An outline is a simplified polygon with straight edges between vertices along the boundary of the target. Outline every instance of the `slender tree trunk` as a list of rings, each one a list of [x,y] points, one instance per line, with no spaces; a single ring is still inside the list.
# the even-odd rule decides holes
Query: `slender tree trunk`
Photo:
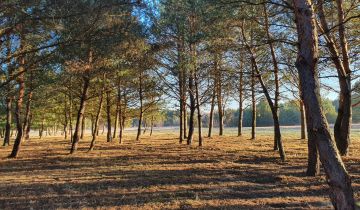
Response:
[[[94,125],[94,129],[92,133],[92,139],[91,144],[89,150],[90,151],[92,151],[94,149],[96,140],[97,139],[97,135],[99,128],[99,124],[101,113],[101,112],[103,105],[103,100],[104,84],[101,91],[100,90],[99,99],[99,103],[95,119]],[[104,75],[104,81],[105,79],[105,73]],[[105,83],[105,81],[102,82]]]
[[[76,122],[75,129],[73,136],[72,145],[70,152],[70,154],[73,154],[77,149],[78,144],[80,137],[80,128],[83,118],[85,111],[86,102],[87,98],[87,94],[90,83],[90,79],[88,77],[84,76],[83,80],[84,82],[80,103],[79,109],[77,114],[77,118]]]
[[[208,136],[209,138],[212,137],[213,121],[214,121],[213,118],[214,114],[215,100],[216,91],[214,87],[211,100],[211,104],[209,118],[209,125]]]
[[[265,24],[266,31],[268,40],[269,40],[269,44],[274,70],[275,93],[274,103],[274,107],[276,115],[279,116],[279,110],[278,103],[280,95],[280,89],[278,72],[279,72],[277,59],[275,54],[275,50],[273,45],[272,38],[270,34],[268,19],[267,9],[266,4],[264,4]],[[280,129],[281,128],[274,126],[274,150],[279,150],[279,146],[278,144],[280,138],[281,140],[280,131],[279,133]]]
[[[107,121],[107,142],[111,142],[112,141],[111,122],[111,92],[112,91],[108,90],[106,92],[106,100],[107,104],[106,105]]]
[[[116,138],[117,130],[119,115],[119,105],[117,100],[116,109],[116,113],[114,125],[113,138],[114,139]]]
[[[65,120],[63,129],[65,141],[67,139],[67,135],[69,134],[67,134],[68,118],[68,111],[67,102],[67,98],[65,94],[64,101],[64,118]]]
[[[337,7],[338,13],[338,17],[339,27],[338,27],[342,57],[342,62],[344,67],[345,73],[345,77],[341,77],[341,85],[340,83],[341,88],[338,113],[342,113],[341,125],[337,127],[338,129],[334,130],[335,138],[336,143],[338,148],[341,155],[348,155],[348,148],[350,144],[350,137],[352,113],[351,92],[351,73],[349,57],[348,52],[348,46],[346,37],[345,21],[344,8],[343,10],[344,0],[336,0]],[[341,121],[337,119],[336,121]]]
[[[39,133],[39,138],[41,139],[43,137],[44,127],[44,123],[45,119],[43,118],[41,123],[41,127]]]
[[[222,81],[221,79],[222,77],[220,65],[220,61],[219,60],[221,59],[218,53],[215,53],[214,58],[215,56],[214,61],[215,75],[216,75],[215,79],[216,83],[215,83],[217,102],[218,107],[219,125],[219,135],[221,136],[223,135],[224,125],[223,115],[224,115],[223,109],[222,96]]]
[[[279,154],[282,161],[285,161],[286,158],[284,148],[283,150],[281,135],[280,126],[277,108],[276,109],[275,105],[272,100],[268,90],[264,82],[260,72],[258,68],[258,65],[256,61],[256,55],[252,48],[247,42],[243,26],[242,27],[242,33],[245,44],[248,51],[251,57],[252,66],[253,68],[253,72],[255,72],[257,77],[259,81],[269,106],[271,110],[272,115],[274,124],[275,141],[277,142],[276,144],[279,150]]]
[[[194,72],[195,88],[196,105],[197,111],[198,129],[199,143],[200,148],[203,144],[202,129],[202,119],[200,105],[199,87],[197,73],[197,67],[196,52],[194,52],[194,67],[195,74]]]
[[[185,98],[184,100],[183,115],[183,125],[184,139],[187,139],[188,137],[188,131],[187,126],[188,128],[187,112],[187,103]],[[184,95],[186,94],[184,91]]]
[[[154,124],[154,117],[152,114],[151,119],[151,125],[150,132],[150,136],[152,136]]]
[[[30,127],[31,110],[31,104],[33,93],[31,85],[32,81],[31,80],[33,79],[30,79],[29,86],[30,84],[28,95],[26,106],[25,116],[23,126],[23,138],[28,139],[27,135],[26,135],[28,128],[29,127]],[[31,71],[30,74],[32,74]],[[32,77],[31,75],[30,77]]]
[[[301,139],[306,139],[306,119],[304,105],[302,99],[299,100],[299,101],[301,120]]]
[[[189,76],[189,86],[188,91],[189,89],[190,105],[190,109],[189,126],[189,130],[187,138],[187,144],[190,145],[191,145],[193,139],[194,131],[194,118],[196,106],[196,103],[194,93],[195,93],[194,86],[194,72],[192,69]]]
[[[121,115],[121,127],[119,135],[119,143],[122,144],[123,138],[123,134],[125,129],[126,115],[127,101],[126,90],[124,90],[124,101],[123,99],[124,103],[123,107],[122,109],[120,105]]]
[[[184,59],[184,42],[182,38],[178,41],[178,70],[179,72],[178,76],[179,82],[179,93],[180,113],[179,120],[180,118],[179,131],[179,142],[181,145],[184,139],[184,119],[183,115],[184,111],[184,103],[186,103],[184,100],[184,93],[185,95],[184,89],[183,87],[185,82],[184,73],[184,63],[183,65]]]
[[[85,138],[84,137],[85,129],[85,124],[86,118],[84,114],[82,121],[81,128],[80,140],[81,139]]]
[[[7,89],[6,106],[6,117],[5,132],[3,146],[9,146],[10,144],[11,125],[12,121],[12,105],[13,97],[11,91],[13,88],[11,84],[11,83],[7,85]],[[7,38],[7,57],[10,57],[11,55],[11,40],[9,35]],[[7,64],[8,70],[7,68],[9,78],[11,77],[13,73],[13,69],[10,66],[10,62],[8,62]]]
[[[25,93],[25,69],[24,67],[25,63],[25,59],[26,58],[22,57],[20,59],[20,63],[19,72],[23,72],[21,73],[20,73],[17,79],[18,81],[18,98],[16,103],[15,114],[17,133],[14,144],[13,149],[10,155],[9,154],[9,158],[15,158],[17,157],[20,150],[21,145],[23,137],[23,131],[22,112],[23,100]],[[21,38],[20,43],[21,47],[20,48],[22,49],[23,42]]]
[[[140,141],[141,129],[143,118],[143,86],[142,75],[140,72],[139,79],[139,97],[140,103],[139,114],[139,118],[137,134],[136,141]]]
[[[12,97],[10,96],[10,92],[8,92],[8,95],[6,101],[6,116],[5,133],[3,146],[9,146],[10,144],[11,125],[12,119],[12,113],[11,115],[12,109]]]
[[[72,104],[73,106],[72,102],[73,98],[72,97],[72,93],[70,90],[69,99],[69,126],[70,130],[69,128],[70,134],[70,140],[71,144],[73,140],[73,131],[72,116]],[[71,76],[70,78],[70,84],[71,82]]]
[[[242,136],[243,118],[243,86],[243,70],[242,66],[243,62],[241,61],[240,73],[239,86],[239,110],[238,127],[238,136]]]
[[[298,69],[301,87],[302,98],[303,98],[305,107],[309,137],[315,141],[319,152],[320,158],[326,173],[329,186],[330,186],[330,198],[335,209],[355,209],[353,191],[351,185],[351,179],[347,172],[330,134],[328,125],[324,114],[321,107],[320,92],[320,88],[317,69],[318,53],[318,36],[316,28],[316,22],[313,10],[311,0],[293,0],[299,43],[299,48],[298,57],[296,63],[296,68]]]
[[[323,5],[324,4],[323,0],[318,0],[318,8],[320,23],[318,23],[320,31],[325,35],[325,39],[333,62],[337,70],[340,87],[338,115],[337,116],[334,127],[334,134],[336,143],[338,148],[341,155],[347,155],[348,151],[348,147],[350,143],[350,138],[351,118],[352,114],[351,103],[351,73],[348,56],[347,43],[344,30],[345,30],[343,22],[344,20],[342,8],[342,0],[337,0],[338,9],[339,29],[340,44],[343,57],[342,61],[335,39],[335,38],[331,33],[329,29],[328,24],[325,17],[325,13]]]
[[[253,64],[252,64],[251,81],[251,93],[252,111],[251,128],[251,139],[254,140],[256,139],[256,106],[255,89],[255,72]]]

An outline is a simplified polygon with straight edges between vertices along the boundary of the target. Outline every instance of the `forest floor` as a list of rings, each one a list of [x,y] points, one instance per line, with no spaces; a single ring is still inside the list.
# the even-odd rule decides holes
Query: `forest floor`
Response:
[[[69,142],[60,137],[48,137],[41,139],[34,138],[29,141],[24,142],[18,159],[5,159],[12,149],[8,147],[0,147],[0,209],[194,209],[332,209],[328,196],[328,188],[323,171],[320,177],[305,177],[307,158],[306,141],[298,139],[298,133],[284,135],[284,144],[288,160],[284,163],[279,160],[278,153],[272,150],[272,136],[267,133],[258,136],[257,140],[249,140],[249,136],[239,137],[230,136],[206,138],[202,148],[197,147],[197,141],[193,142],[193,146],[180,145],[175,132],[158,132],[150,138],[146,133],[142,138],[141,143],[135,141],[132,133],[121,146],[116,142],[106,143],[104,136],[100,137],[94,151],[88,152],[90,137],[81,140],[78,152],[69,156]],[[349,157],[344,158],[346,166],[352,177],[353,185],[357,200],[360,200],[360,135],[356,135],[352,140]]]

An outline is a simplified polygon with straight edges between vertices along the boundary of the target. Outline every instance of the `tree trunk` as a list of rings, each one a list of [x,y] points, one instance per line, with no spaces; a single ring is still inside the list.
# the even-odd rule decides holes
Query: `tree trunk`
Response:
[[[12,119],[12,96],[10,96],[10,92],[8,92],[8,95],[6,101],[6,118],[5,133],[3,146],[9,146],[10,144],[11,125]]]
[[[152,136],[154,124],[154,117],[152,114],[151,119],[151,123],[150,132],[150,136]]]
[[[12,151],[10,155],[9,154],[9,158],[15,158],[17,157],[20,150],[21,145],[23,137],[23,129],[22,114],[22,110],[23,100],[25,93],[25,69],[24,67],[25,63],[25,59],[26,58],[22,57],[20,59],[20,63],[19,72],[23,72],[21,73],[20,73],[17,79],[18,81],[18,98],[16,103],[15,112],[15,117],[16,123],[17,133]],[[21,47],[20,47],[22,50],[22,40],[21,38],[20,43]]]
[[[189,86],[188,90],[189,90],[190,103],[190,107],[189,126],[189,130],[187,138],[187,144],[190,145],[191,145],[193,139],[194,129],[194,118],[196,106],[196,103],[194,93],[195,93],[194,86],[194,71],[192,68],[189,77]]]
[[[195,73],[194,74],[195,86],[195,90],[196,104],[197,112],[198,128],[199,144],[200,148],[203,144],[202,129],[202,119],[200,105],[199,87],[197,73],[197,62],[195,58],[196,58],[196,52],[194,52],[195,56],[194,57],[194,69]]]
[[[317,70],[318,52],[318,35],[316,29],[316,23],[311,1],[309,0],[293,0],[299,45],[299,50],[296,64],[296,68],[298,69],[301,87],[302,98],[304,102],[306,113],[308,131],[309,135],[316,143],[319,153],[321,161],[324,167],[330,189],[330,198],[335,209],[355,209],[353,191],[351,185],[351,179],[347,172],[339,154],[331,137],[326,119],[321,107],[320,87]]]
[[[106,92],[106,100],[107,104],[106,105],[107,121],[107,142],[111,142],[112,141],[111,122],[111,92],[112,91],[108,90]]]
[[[185,72],[184,65],[184,42],[183,37],[181,37],[178,42],[178,68],[179,89],[179,97],[180,109],[180,113],[179,120],[180,118],[179,131],[179,142],[181,145],[184,139],[184,116],[183,116],[185,104],[186,103],[184,95],[185,95],[184,88],[185,79],[185,75],[184,70]]]
[[[73,131],[72,116],[72,100],[73,100],[72,96],[72,92],[70,90],[69,99],[69,126],[70,130],[69,128],[70,134],[70,141],[72,144],[73,136]],[[70,84],[71,82],[71,76],[70,78]]]
[[[119,105],[117,100],[116,107],[116,112],[114,126],[113,137],[111,138],[115,139],[116,138],[117,130],[119,115]]]
[[[241,61],[240,73],[239,86],[239,110],[238,127],[238,136],[242,136],[243,118],[243,86],[243,70],[242,66],[243,62]]]
[[[86,102],[87,98],[87,94],[90,83],[90,79],[88,77],[84,76],[83,79],[84,84],[83,87],[82,94],[81,96],[79,109],[77,115],[77,119],[73,136],[72,145],[70,152],[70,154],[73,154],[77,149],[78,144],[80,136],[80,128],[83,118],[85,111]]]
[[[124,102],[123,109],[121,105],[120,107],[121,114],[121,123],[119,137],[119,143],[122,144],[123,139],[123,135],[125,128],[126,116],[127,100],[126,94],[126,90],[124,90],[124,100],[123,100]]]
[[[182,100],[184,101],[183,108],[183,127],[184,139],[187,139],[188,137],[188,130],[187,126],[188,128],[187,112],[187,104],[186,99]],[[186,93],[187,92],[184,92],[184,96]]]
[[[277,59],[275,54],[275,50],[273,45],[272,38],[270,34],[267,11],[266,4],[264,4],[265,24],[266,31],[268,40],[269,40],[269,44],[274,70],[275,93],[274,103],[274,107],[276,115],[279,116],[279,110],[278,103],[280,95],[280,89],[278,72],[279,72]],[[280,128],[275,126],[274,127],[274,150],[279,150],[279,144],[278,146],[279,138],[281,142],[281,139]],[[278,121],[277,124],[279,123]]]
[[[214,121],[213,119],[214,113],[215,101],[216,91],[214,87],[211,100],[211,104],[209,118],[209,125],[208,136],[209,138],[212,137],[213,121]]]
[[[223,135],[224,123],[223,117],[224,113],[223,111],[222,96],[222,82],[221,78],[222,78],[221,70],[219,62],[220,58],[219,54],[216,53],[214,56],[214,61],[215,75],[216,75],[215,79],[216,83],[215,83],[217,102],[218,107],[219,125],[219,135],[221,136]]]
[[[90,151],[92,151],[94,149],[96,140],[97,139],[97,135],[99,128],[99,122],[101,114],[101,112],[103,105],[103,95],[104,87],[103,85],[101,92],[100,90],[99,99],[99,103],[95,119],[94,125],[94,129],[92,133],[92,139],[91,144],[89,150]],[[105,79],[105,73],[104,75],[104,81]],[[102,82],[105,83],[105,81]]]
[[[25,130],[25,140],[30,140],[31,122],[32,124],[32,114],[30,114],[28,121],[27,126]]]
[[[342,118],[341,122],[340,129],[334,130],[335,138],[337,146],[341,155],[348,155],[348,148],[350,144],[350,137],[352,112],[351,101],[351,73],[349,57],[348,52],[348,47],[347,40],[345,34],[346,34],[344,13],[343,4],[343,0],[336,0],[338,15],[339,28],[338,29],[339,33],[340,43],[342,54],[342,61],[346,75],[345,78],[343,77],[340,85],[342,90],[340,93],[341,94],[339,104],[339,109],[338,113],[342,113]],[[340,108],[340,104],[343,106]]]
[[[336,143],[338,148],[341,155],[347,155],[350,142],[351,116],[352,116],[351,99],[351,72],[349,64],[348,52],[347,45],[347,41],[345,35],[345,31],[344,24],[342,24],[344,20],[344,16],[342,6],[342,0],[337,0],[339,25],[339,31],[340,43],[343,59],[341,60],[340,54],[336,43],[335,42],[335,37],[331,34],[326,20],[325,15],[323,4],[324,4],[323,0],[318,0],[318,9],[320,22],[319,27],[320,31],[324,33],[327,46],[331,55],[331,58],[337,70],[340,88],[339,99],[339,103],[338,114],[335,122],[334,129],[334,134]]]
[[[140,102],[139,113],[139,117],[138,128],[137,132],[136,141],[140,141],[141,129],[143,118],[143,86],[142,75],[140,72],[139,77],[139,98]]]
[[[251,93],[252,111],[251,128],[251,139],[254,140],[256,139],[256,106],[255,89],[255,72],[253,64],[252,64],[251,81]]]
[[[286,160],[285,152],[283,148],[282,143],[280,127],[279,118],[277,110],[272,100],[268,90],[264,82],[261,74],[258,68],[258,65],[256,61],[256,54],[254,53],[252,48],[247,42],[243,26],[242,27],[242,33],[245,44],[248,51],[251,57],[252,66],[253,68],[253,72],[255,72],[257,77],[259,81],[269,106],[271,110],[272,115],[274,124],[274,136],[275,140],[277,143],[276,144],[279,149],[279,154],[282,161]]]
[[[300,109],[301,121],[301,139],[306,139],[306,119],[304,105],[302,99],[300,99],[299,102]]]
[[[82,121],[81,128],[80,140],[81,138],[81,141],[84,137],[85,131],[85,123],[86,119],[84,114]]]

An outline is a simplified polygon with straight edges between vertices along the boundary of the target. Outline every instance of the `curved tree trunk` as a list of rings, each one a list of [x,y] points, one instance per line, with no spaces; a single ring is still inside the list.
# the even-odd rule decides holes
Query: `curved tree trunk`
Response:
[[[16,123],[17,133],[14,144],[13,149],[10,155],[9,154],[9,158],[15,158],[17,157],[20,150],[21,145],[23,137],[23,129],[22,114],[22,110],[23,100],[25,93],[25,71],[24,67],[25,63],[25,58],[23,57],[21,58],[20,59],[20,63],[19,72],[23,72],[18,76],[18,96],[15,109],[15,117]],[[22,45],[22,40],[21,43],[20,45]]]
[[[329,29],[328,24],[325,17],[325,13],[323,5],[324,4],[323,0],[318,0],[318,8],[320,23],[318,23],[320,31],[325,35],[325,39],[333,62],[337,70],[339,82],[340,89],[339,98],[339,103],[338,114],[334,126],[334,131],[335,141],[341,155],[347,155],[350,142],[351,116],[352,118],[351,97],[351,72],[349,62],[347,45],[347,41],[345,35],[345,28],[343,23],[344,21],[344,13],[342,7],[342,0],[336,0],[338,8],[339,31],[340,43],[341,49],[339,50],[336,43],[336,39],[331,33]],[[343,59],[341,60],[340,52],[338,51],[342,51],[342,55]]]
[[[269,44],[274,70],[275,93],[274,104],[274,110],[277,116],[279,116],[279,109],[278,104],[280,96],[279,74],[279,71],[277,59],[275,54],[275,50],[273,45],[272,38],[270,34],[267,11],[266,4],[264,4],[265,24],[266,31],[268,40],[269,40]],[[274,150],[279,150],[279,141],[281,141],[280,127],[278,126],[274,126]],[[277,124],[279,123],[277,119]]]
[[[8,96],[6,100],[6,117],[5,132],[3,146],[9,146],[10,144],[11,124],[12,120],[12,113],[11,115],[12,109],[12,97],[10,96]],[[9,91],[8,94],[10,94]]]
[[[101,113],[101,112],[103,105],[103,95],[104,87],[103,87],[99,95],[99,103],[95,119],[94,124],[94,128],[92,132],[92,139],[91,144],[89,150],[90,151],[94,149],[96,140],[97,139],[97,135],[99,128],[99,124]]]
[[[271,110],[272,115],[274,124],[274,133],[275,141],[277,142],[276,144],[279,150],[279,154],[282,161],[286,160],[285,152],[283,148],[281,136],[280,126],[278,113],[274,103],[273,102],[270,95],[268,90],[264,82],[261,74],[258,68],[258,65],[256,59],[256,54],[254,53],[252,48],[247,42],[243,26],[242,27],[242,33],[245,44],[248,51],[251,57],[251,61],[253,69],[254,74],[258,79],[262,88],[264,94]]]
[[[316,22],[312,5],[311,0],[293,0],[299,44],[299,48],[298,57],[296,63],[296,68],[298,69],[301,87],[301,91],[305,106],[309,136],[315,141],[320,155],[320,159],[324,167],[330,189],[330,198],[335,209],[355,209],[353,191],[351,185],[351,179],[347,172],[339,154],[331,137],[326,119],[321,107],[320,94],[320,87],[317,70],[318,52],[318,35],[316,29]]]
[[[87,94],[90,83],[90,79],[88,77],[84,76],[83,79],[84,84],[83,85],[82,95],[81,96],[79,109],[77,115],[77,120],[76,122],[74,134],[73,133],[72,146],[70,152],[70,154],[73,154],[77,149],[78,144],[80,137],[80,131],[83,118],[85,111],[86,102],[87,98]]]

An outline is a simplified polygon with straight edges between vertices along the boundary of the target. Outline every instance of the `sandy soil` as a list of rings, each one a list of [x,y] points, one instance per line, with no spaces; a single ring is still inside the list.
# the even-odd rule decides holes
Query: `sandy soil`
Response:
[[[24,143],[19,158],[15,160],[6,158],[12,148],[0,147],[0,209],[194,209],[332,209],[327,193],[328,187],[323,173],[317,177],[305,177],[306,161],[306,141],[290,135],[285,136],[284,143],[288,160],[283,164],[279,159],[277,153],[272,150],[272,137],[268,134],[259,136],[257,140],[249,140],[249,135],[241,138],[232,136],[206,138],[204,147],[198,149],[196,140],[193,146],[180,145],[175,133],[163,132],[150,137],[147,135],[143,136],[141,143],[134,142],[131,134],[121,146],[116,142],[106,143],[103,136],[98,140],[95,150],[87,153],[90,136],[81,141],[78,153],[68,156],[69,142],[60,137],[35,138]],[[343,158],[353,180],[353,185],[357,199],[359,199],[360,179],[360,137],[353,138],[350,157]]]

